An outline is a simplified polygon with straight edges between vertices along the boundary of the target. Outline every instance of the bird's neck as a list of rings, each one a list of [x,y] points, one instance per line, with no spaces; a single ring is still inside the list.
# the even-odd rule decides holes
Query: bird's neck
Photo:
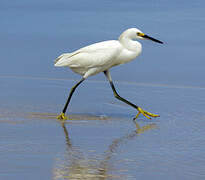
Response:
[[[141,52],[142,48],[141,42],[140,44],[138,41],[135,41],[129,38],[125,37],[120,37],[119,40],[122,45],[127,49],[131,51],[135,51],[133,52],[137,51]]]

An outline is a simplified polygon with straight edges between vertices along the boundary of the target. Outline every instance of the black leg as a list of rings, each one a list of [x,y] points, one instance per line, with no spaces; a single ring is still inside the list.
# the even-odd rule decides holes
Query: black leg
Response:
[[[114,95],[118,100],[122,101],[127,104],[138,110],[138,106],[121,97],[117,92],[113,83],[110,75],[108,71],[104,71],[104,73],[108,80],[110,84],[113,91]]]
[[[68,98],[62,112],[59,116],[56,117],[61,120],[66,120],[67,118],[65,115],[65,113],[66,111],[72,96],[75,90],[85,79],[86,78],[82,78],[80,81],[71,88]]]
[[[117,92],[115,88],[110,75],[109,70],[105,70],[107,71],[104,71],[104,73],[108,80],[110,84],[113,91],[115,97],[119,100],[129,105],[138,110],[138,113],[134,119],[134,120],[142,113],[146,118],[151,119],[151,117],[159,117],[159,115],[153,114],[149,112],[144,110],[138,106],[121,97]]]
[[[65,113],[66,111],[72,96],[75,90],[85,79],[84,78],[82,79],[75,85],[71,88],[68,98],[62,112]]]

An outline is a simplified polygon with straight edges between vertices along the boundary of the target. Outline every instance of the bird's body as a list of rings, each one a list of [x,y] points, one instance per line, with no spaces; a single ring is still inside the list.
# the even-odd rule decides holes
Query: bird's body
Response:
[[[65,66],[70,68],[74,72],[83,76],[83,79],[72,88],[69,97],[65,106],[62,114],[64,115],[72,95],[75,89],[80,83],[90,76],[97,74],[101,72],[104,72],[110,83],[113,90],[115,96],[119,99],[139,110],[139,107],[120,97],[116,92],[110,76],[109,69],[115,66],[129,62],[133,60],[138,56],[139,56],[142,50],[142,45],[138,42],[133,39],[142,39],[146,38],[154,41],[159,43],[163,43],[160,41],[155,39],[148,36],[143,33],[138,29],[134,28],[130,28],[123,32],[120,36],[118,40],[113,40],[105,41],[93,44],[79,49],[71,53],[65,53],[59,56],[55,61],[55,66],[60,67]],[[58,116],[63,119],[62,115]]]
[[[71,53],[67,53],[63,54],[57,58],[55,62],[55,66],[67,66],[71,68],[74,72],[79,74],[86,78],[92,75],[94,75],[100,72],[102,72],[114,66],[126,63],[134,59],[141,53],[142,47],[140,43],[131,39],[129,31],[126,32],[128,33],[124,33],[124,37],[120,36],[119,40],[113,40],[105,41],[93,44],[82,48]]]

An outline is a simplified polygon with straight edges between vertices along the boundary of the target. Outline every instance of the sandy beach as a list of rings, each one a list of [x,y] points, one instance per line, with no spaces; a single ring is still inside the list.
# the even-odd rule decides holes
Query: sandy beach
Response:
[[[34,0],[9,1],[3,0],[0,4],[0,51],[0,180],[7,180],[112,180],[205,180],[205,110],[205,85],[204,56],[205,38],[204,34],[205,0],[180,2],[176,0],[132,1],[113,1],[77,0],[73,1],[61,0]],[[62,122],[56,119],[63,107],[71,87],[82,78],[67,68],[54,67],[54,60],[63,53],[71,52],[93,43],[108,40],[117,40],[120,34],[128,28],[138,28],[146,34],[165,43],[163,44],[138,39],[142,46],[142,54],[136,59],[131,62],[110,69],[113,81],[120,95],[146,110],[152,113],[160,114],[160,117],[149,120],[140,115],[135,123],[133,119],[137,113],[135,109],[124,104],[116,99],[103,73],[90,77],[82,83],[73,96],[67,112],[69,120]]]
[[[61,109],[69,87],[76,81],[72,80],[58,80],[39,78],[22,78],[6,77],[0,78],[1,88],[1,95],[2,102],[0,108],[1,115],[0,120],[1,143],[0,150],[1,157],[0,166],[1,167],[0,174],[1,179],[19,179],[23,177],[27,179],[77,179],[122,179],[149,179],[154,177],[158,179],[174,179],[177,172],[177,179],[203,179],[204,175],[202,158],[204,157],[204,136],[205,128],[204,123],[205,113],[203,112],[204,102],[204,88],[194,87],[171,87],[164,85],[139,85],[131,83],[115,83],[123,95],[151,111],[160,114],[160,118],[148,120],[141,115],[135,124],[132,119],[136,114],[135,110],[122,103],[117,101],[112,95],[109,85],[104,81],[87,81],[82,89],[76,92],[68,112],[70,119],[64,123],[60,122],[56,117]],[[27,85],[22,87],[22,83]],[[129,88],[129,92],[124,90]]]

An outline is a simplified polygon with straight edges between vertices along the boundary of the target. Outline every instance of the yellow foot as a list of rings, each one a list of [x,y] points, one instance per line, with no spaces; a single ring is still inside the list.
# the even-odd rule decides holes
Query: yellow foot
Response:
[[[57,119],[62,120],[67,120],[68,119],[67,115],[66,117],[64,113],[61,113],[58,117],[57,115]]]
[[[139,111],[135,118],[133,120],[137,119],[140,114],[142,113],[146,118],[151,119],[151,117],[159,117],[160,115],[153,114],[142,109],[143,108],[138,107],[138,111]]]

